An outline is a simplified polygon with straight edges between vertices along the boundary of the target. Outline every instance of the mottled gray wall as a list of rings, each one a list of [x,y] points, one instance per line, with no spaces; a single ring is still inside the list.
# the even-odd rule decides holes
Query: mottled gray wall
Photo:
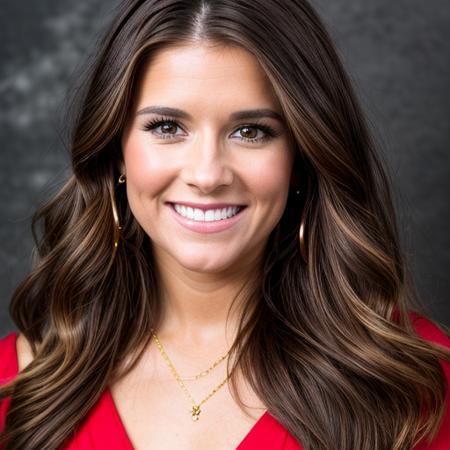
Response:
[[[449,139],[450,97],[448,85],[450,78],[450,3],[446,0],[370,0],[317,0],[315,4],[331,31],[390,164],[399,201],[399,213],[408,245],[417,285],[429,305],[433,317],[450,327],[449,284],[447,273],[449,266],[449,240],[447,232],[450,217],[447,197],[450,182]],[[117,0],[33,0],[28,2],[1,0],[0,12],[0,139],[1,143],[0,224],[0,336],[15,328],[8,315],[7,306],[13,291],[30,268],[32,243],[30,228],[31,216],[40,199],[47,197],[67,175],[68,158],[59,134],[64,97],[74,72],[92,49],[104,24],[111,16],[111,11]]]

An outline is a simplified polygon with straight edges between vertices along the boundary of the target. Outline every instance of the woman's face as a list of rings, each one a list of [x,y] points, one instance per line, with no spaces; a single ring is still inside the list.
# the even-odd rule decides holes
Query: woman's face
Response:
[[[270,84],[254,56],[244,49],[229,46],[215,47],[197,44],[161,50],[153,56],[144,71],[136,93],[136,107],[122,137],[122,145],[128,202],[134,216],[151,239],[156,260],[164,264],[177,264],[188,270],[213,273],[230,270],[234,271],[260,258],[269,235],[283,214],[287,200],[294,155],[287,128],[282,118],[281,108]],[[211,204],[228,205],[227,213],[234,214],[233,206],[245,206],[236,216],[221,221],[224,206]],[[188,208],[188,203],[197,203],[200,208]]]

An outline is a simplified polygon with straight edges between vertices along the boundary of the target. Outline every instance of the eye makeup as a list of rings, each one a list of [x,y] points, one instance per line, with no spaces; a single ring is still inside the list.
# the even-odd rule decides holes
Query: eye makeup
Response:
[[[241,141],[251,143],[265,142],[282,134],[272,127],[258,121],[250,123],[246,123],[237,128],[236,131],[244,129],[255,129],[265,134],[261,137],[255,138],[249,138],[242,136],[237,138]],[[167,125],[182,129],[184,128],[175,120],[169,117],[162,116],[146,121],[141,130],[150,132],[159,139],[174,139],[177,135],[169,133],[160,133],[154,131],[161,126]]]

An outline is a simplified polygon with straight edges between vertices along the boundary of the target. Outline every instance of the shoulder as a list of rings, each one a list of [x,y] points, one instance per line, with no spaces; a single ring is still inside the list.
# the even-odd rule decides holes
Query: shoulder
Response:
[[[410,312],[409,314],[414,328],[416,332],[416,334],[424,340],[432,342],[448,348],[450,348],[450,338],[448,334],[447,330],[444,329],[442,325],[426,317],[413,312]]]
[[[13,331],[3,337],[0,337],[0,357],[2,357],[7,353],[5,352],[10,352],[12,347],[15,345],[16,338],[18,333],[14,331]]]
[[[413,450],[434,450],[447,449],[450,441],[450,393],[449,389],[450,383],[450,362],[443,360],[439,360],[444,372],[447,382],[446,406],[439,430],[437,434],[431,443],[422,442]],[[450,339],[447,332],[442,325],[424,316],[419,315],[415,313],[410,313],[410,317],[414,328],[417,335],[424,340],[441,346],[450,349]]]
[[[424,316],[411,312],[409,313],[413,327],[417,335],[423,340],[433,344],[437,344],[446,350],[450,350],[450,338],[446,329],[438,322]],[[447,378],[448,383],[450,386],[450,362],[439,358],[439,362],[442,367]]]
[[[33,357],[31,346],[23,334],[14,331],[1,338],[0,339],[0,381],[4,381],[16,376],[18,372],[22,370],[32,361]]]
[[[18,364],[19,371],[23,370],[34,358],[31,346],[28,341],[21,332],[17,337],[16,348]]]
[[[16,346],[17,332],[11,332],[0,339],[0,385],[8,381],[17,374],[17,357]]]

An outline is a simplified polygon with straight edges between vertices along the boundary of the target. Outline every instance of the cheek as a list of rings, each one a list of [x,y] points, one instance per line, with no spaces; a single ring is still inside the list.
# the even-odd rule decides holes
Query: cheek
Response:
[[[152,152],[150,146],[144,136],[140,135],[131,135],[123,147],[123,153],[126,167],[127,181],[127,191],[131,197],[139,196],[142,192],[146,195],[156,195],[169,182],[170,176],[170,170],[166,160],[165,160],[156,152]]]
[[[280,220],[285,210],[287,202],[290,183],[290,177],[292,166],[292,159],[284,147],[280,152],[274,152],[271,158],[266,159],[264,163],[256,164],[253,173],[252,185],[248,187],[253,191],[255,197],[257,209],[256,217],[259,219],[264,218],[263,222],[258,226],[259,232],[265,235],[271,232]]]
[[[282,200],[287,194],[289,187],[290,177],[290,173],[292,165],[290,156],[285,149],[278,149],[279,151],[274,150],[272,154],[266,155],[263,159],[256,158],[252,161],[251,168],[252,179],[248,181],[251,183],[251,188],[260,200],[277,201],[278,199]]]

